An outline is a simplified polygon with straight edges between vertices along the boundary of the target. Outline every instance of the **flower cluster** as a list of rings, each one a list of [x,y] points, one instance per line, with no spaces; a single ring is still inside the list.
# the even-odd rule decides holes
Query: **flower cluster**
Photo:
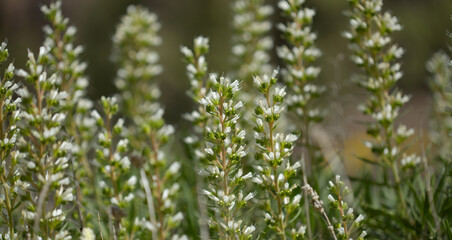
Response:
[[[193,50],[185,46],[180,47],[180,50],[183,55],[185,60],[187,64],[186,69],[187,76],[189,80],[191,88],[190,89],[189,96],[196,101],[198,101],[206,95],[208,82],[205,81],[205,77],[208,71],[208,67],[207,62],[205,56],[209,50],[209,39],[201,36],[199,36],[194,39],[194,45]]]
[[[116,85],[121,92],[124,113],[132,121],[128,128],[128,138],[130,142],[132,153],[140,170],[141,182],[147,203],[149,216],[141,220],[136,220],[136,225],[140,226],[147,232],[151,232],[154,239],[165,239],[170,236],[174,239],[185,239],[186,237],[175,234],[177,228],[183,219],[183,214],[177,211],[176,204],[177,196],[180,186],[176,181],[181,165],[178,161],[169,162],[163,148],[175,131],[173,126],[165,124],[163,117],[164,111],[161,105],[157,102],[160,92],[157,85],[151,80],[162,71],[162,67],[158,64],[159,56],[154,49],[161,41],[157,33],[160,27],[156,16],[143,7],[133,5],[128,7],[127,13],[122,19],[113,38],[116,61],[120,67],[117,74]]]
[[[236,0],[232,2],[233,14],[233,20],[234,34],[232,38],[233,44],[232,49],[233,57],[233,65],[234,73],[238,78],[243,80],[242,87],[245,90],[239,92],[238,97],[244,104],[246,108],[244,112],[243,116],[240,120],[240,124],[245,128],[252,127],[253,118],[252,113],[254,99],[258,93],[253,86],[252,75],[261,75],[265,73],[271,73],[272,69],[270,62],[270,52],[273,47],[273,39],[269,34],[273,26],[270,21],[271,16],[274,10],[271,5],[266,5],[264,0]],[[250,138],[248,141],[252,141]]]
[[[206,96],[211,83],[207,78],[208,68],[207,62],[205,56],[209,50],[209,39],[198,35],[194,40],[193,50],[185,46],[181,46],[180,50],[184,57],[186,64],[186,73],[191,86],[188,92],[189,97],[196,103]],[[197,105],[197,108],[190,113],[185,114],[184,118],[193,124],[193,130],[190,136],[187,136],[184,141],[190,151],[190,158],[194,160],[195,166],[195,172],[199,172],[202,167],[200,163],[206,160],[206,154],[202,151],[204,144],[203,138],[206,132],[206,128],[209,120],[208,114],[202,105]],[[200,193],[205,181],[199,173],[196,177],[197,181],[196,185],[198,209],[200,216],[199,222],[200,226],[200,239],[209,239],[209,234],[207,220],[207,212],[205,208],[206,201],[206,197]]]
[[[281,239],[303,239],[306,227],[300,224],[299,221],[292,221],[299,210],[300,206],[301,194],[295,191],[300,187],[294,180],[297,175],[298,168],[301,166],[299,162],[292,164],[290,159],[295,143],[298,138],[296,135],[276,132],[276,128],[278,124],[278,120],[285,109],[284,103],[285,87],[280,87],[276,86],[277,79],[275,78],[278,72],[276,69],[271,76],[266,75],[254,77],[255,84],[263,96],[263,98],[258,99],[255,111],[256,116],[255,137],[257,145],[256,161],[262,161],[262,164],[257,164],[257,174],[252,180],[266,190],[265,202],[265,220],[272,231]]]
[[[79,135],[84,139],[88,139],[91,135],[86,132],[93,128],[93,123],[88,117],[93,104],[90,100],[86,98],[86,89],[88,86],[88,80],[85,75],[86,63],[80,60],[80,56],[83,51],[83,46],[74,46],[74,37],[78,30],[73,26],[68,26],[69,19],[63,17],[61,9],[61,1],[56,1],[48,6],[44,5],[41,10],[49,21],[51,25],[47,25],[43,28],[46,34],[45,45],[49,50],[49,59],[51,71],[57,73],[59,77],[57,83],[59,88],[68,93],[68,98],[66,102],[66,106],[70,114],[67,119],[68,125],[74,120],[78,129],[70,129],[70,131],[79,131]],[[82,145],[80,150],[87,148],[85,140]]]
[[[390,91],[398,80],[402,77],[401,67],[397,61],[403,54],[404,50],[395,44],[391,43],[390,34],[401,29],[401,27],[396,17],[392,16],[387,12],[382,13],[382,0],[374,0],[363,3],[360,1],[349,1],[351,5],[352,9],[349,13],[350,23],[350,30],[344,33],[345,37],[350,40],[350,48],[353,53],[352,59],[354,63],[363,69],[367,74],[360,77],[359,84],[367,90],[371,95],[365,105],[359,107],[363,112],[373,117],[378,125],[368,133],[374,136],[380,134],[380,129],[384,134],[388,134],[398,114],[400,107],[408,101],[409,97],[397,91]],[[390,163],[392,159],[383,159]]]
[[[22,100],[20,104],[21,114],[19,146],[24,155],[20,159],[24,172],[23,179],[26,183],[28,190],[22,198],[26,208],[22,210],[26,231],[26,235],[32,238],[38,237],[56,239],[66,239],[71,237],[65,226],[66,215],[65,204],[74,200],[73,190],[70,177],[67,172],[72,159],[73,144],[67,138],[64,128],[66,112],[63,107],[67,98],[67,93],[58,90],[58,84],[61,80],[56,73],[49,76],[47,72],[49,57],[49,48],[41,46],[37,58],[32,52],[28,52],[27,70],[19,69],[16,74],[26,80],[29,84],[18,89],[17,93]]]
[[[244,173],[242,168],[241,159],[247,155],[244,140],[246,134],[245,130],[240,129],[237,122],[240,117],[238,110],[243,107],[243,102],[234,102],[234,97],[240,88],[238,80],[232,81],[226,77],[220,77],[219,79],[214,75],[210,75],[210,79],[212,87],[211,91],[204,98],[199,101],[201,105],[203,105],[211,120],[207,127],[205,136],[207,143],[204,152],[208,161],[205,171],[208,175],[209,186],[203,192],[212,202],[212,216],[209,224],[211,228],[216,230],[220,239],[251,239],[255,226],[247,226],[239,217],[239,211],[246,203],[254,198],[255,193],[244,193],[242,189],[245,183],[252,177],[252,173]]]
[[[251,76],[255,74],[259,75],[264,73],[268,73],[271,71],[269,51],[273,46],[273,39],[267,35],[271,29],[272,25],[269,19],[274,9],[269,5],[264,5],[265,0],[236,0],[233,4],[234,17],[233,22],[235,33],[232,51],[235,57],[235,63],[237,66],[237,74],[240,79],[244,79],[247,85],[247,80],[251,80]],[[247,86],[252,87],[251,82]]]
[[[192,50],[184,46],[180,49],[184,57],[187,64],[186,71],[191,87],[188,95],[192,98],[194,102],[198,102],[207,95],[208,90],[210,87],[211,82],[206,79],[206,76],[208,72],[207,62],[204,55],[207,54],[209,49],[209,39],[201,36],[199,36],[194,39],[194,46]],[[199,151],[203,141],[199,139],[204,136],[206,129],[206,125],[209,118],[205,108],[200,104],[197,109],[188,114],[184,115],[186,119],[194,124],[195,127],[193,131],[195,133],[185,139],[185,143],[191,146],[196,152],[193,154],[195,159],[199,160],[205,158],[205,156],[202,151]]]
[[[78,30],[73,26],[68,26],[69,20],[62,15],[61,6],[61,1],[56,1],[48,6],[44,5],[41,10],[51,25],[44,26],[44,30],[46,37],[44,44],[49,50],[49,59],[51,71],[58,73],[59,79],[57,83],[60,88],[68,93],[68,99],[65,103],[69,105],[68,108],[77,108],[75,106],[79,100],[88,101],[88,100],[82,98],[86,95],[86,88],[88,84],[88,81],[84,74],[87,64],[79,59],[83,50],[83,46],[74,46],[74,37]]]
[[[86,215],[83,211],[81,204],[86,205],[86,195],[91,195],[93,192],[81,194],[81,189],[94,184],[93,173],[88,158],[88,154],[92,149],[90,144],[97,130],[96,125],[90,114],[93,107],[93,102],[86,97],[86,89],[88,86],[88,80],[85,75],[86,63],[80,60],[80,56],[83,51],[83,47],[74,45],[74,40],[77,30],[74,26],[68,26],[69,20],[63,16],[62,9],[62,2],[58,0],[48,5],[42,6],[41,11],[50,23],[43,28],[46,35],[44,44],[49,50],[48,58],[49,64],[47,71],[57,75],[57,82],[55,86],[67,93],[67,98],[64,107],[67,112],[65,119],[65,126],[69,135],[73,136],[73,147],[72,152],[74,157],[72,162],[74,171],[73,175],[75,188],[78,197],[77,202],[78,216],[80,224],[80,228],[83,229]]]
[[[432,74],[432,76],[429,82],[429,86],[433,93],[434,104],[433,113],[433,118],[430,124],[430,137],[438,152],[441,156],[446,157],[451,149],[452,143],[449,134],[452,130],[452,119],[447,111],[445,111],[446,107],[449,106],[452,101],[452,96],[448,91],[448,89],[452,80],[452,71],[449,64],[451,60],[448,55],[443,52],[439,52],[434,54],[430,60],[428,61],[426,66],[428,71]]]
[[[333,219],[335,229],[338,239],[353,239],[352,236],[358,233],[360,227],[364,218],[363,214],[359,214],[356,218],[353,208],[349,207],[345,199],[350,192],[348,187],[340,180],[340,176],[336,175],[334,183],[331,181],[329,181],[329,189],[330,195],[328,195],[329,203],[332,209],[336,212],[337,218]],[[359,240],[363,240],[366,235],[367,235],[366,231],[362,231],[357,238]]]
[[[277,26],[281,32],[286,44],[277,48],[278,57],[286,64],[282,71],[282,75],[288,86],[288,93],[287,102],[289,110],[294,111],[299,118],[297,126],[304,133],[301,137],[302,159],[303,181],[305,185],[308,183],[308,177],[311,173],[311,168],[315,159],[315,147],[311,142],[309,133],[311,124],[323,120],[320,111],[313,106],[314,101],[325,91],[324,87],[318,86],[315,82],[320,72],[320,68],[312,65],[314,61],[321,56],[321,52],[315,45],[315,41],[318,37],[312,30],[313,17],[315,16],[315,10],[308,8],[304,6],[304,0],[282,0],[278,2],[278,6],[287,21],[285,24],[281,23]],[[307,196],[305,192],[305,211],[308,236],[311,240],[312,234]]]
[[[316,109],[312,106],[313,100],[320,96],[325,88],[317,86],[314,82],[317,78],[320,72],[320,68],[311,65],[321,55],[321,51],[315,46],[315,42],[317,35],[311,31],[315,10],[303,6],[305,0],[282,0],[277,4],[284,16],[288,19],[287,23],[278,25],[279,29],[283,34],[286,44],[277,48],[277,54],[283,60],[286,65],[282,72],[284,80],[286,81],[290,89],[288,99],[289,106],[304,122],[321,121],[320,111]]]
[[[124,120],[120,118],[115,123],[114,116],[118,111],[118,106],[116,98],[112,97],[110,98],[102,97],[101,102],[103,110],[102,116],[95,110],[92,111],[92,115],[100,129],[98,136],[98,145],[96,148],[96,162],[99,172],[98,187],[102,194],[102,206],[104,206],[102,213],[108,215],[110,219],[114,219],[114,225],[110,225],[110,236],[114,236],[118,237],[123,234],[128,234],[124,226],[121,222],[127,211],[126,211],[135,196],[133,190],[137,182],[137,177],[131,174],[131,162],[129,158],[126,154],[129,147],[129,141],[122,137]]]
[[[414,164],[417,160],[417,156],[402,159],[404,155],[404,144],[408,138],[414,131],[403,126],[394,126],[400,109],[410,98],[394,88],[397,81],[402,77],[401,66],[397,61],[402,57],[404,50],[396,44],[392,43],[390,35],[402,28],[397,18],[382,10],[383,0],[370,0],[366,1],[350,0],[351,9],[348,13],[350,29],[342,35],[350,41],[349,46],[352,52],[352,61],[362,69],[362,74],[357,77],[359,84],[368,91],[369,96],[365,104],[359,107],[363,113],[372,117],[374,121],[367,126],[367,134],[373,138],[365,144],[373,151],[376,159],[372,161],[386,170],[390,171],[392,176],[384,174],[383,181],[392,183],[393,189],[397,196],[397,200],[392,208],[398,208],[412,225],[402,187],[399,169],[401,165]],[[387,219],[381,222],[388,223]],[[389,206],[387,202],[383,205]]]
[[[123,16],[113,37],[114,49],[113,59],[119,66],[115,83],[116,87],[121,91],[124,113],[138,126],[142,125],[147,120],[146,116],[152,116],[156,108],[150,105],[160,96],[160,92],[153,82],[152,79],[161,73],[163,69],[159,62],[159,56],[155,49],[161,42],[161,38],[157,35],[160,25],[157,20],[157,16],[141,6],[130,5],[127,9],[127,14]]]
[[[19,84],[14,79],[14,66],[11,62],[4,71],[3,75],[0,75],[0,179],[3,187],[0,190],[0,209],[4,209],[7,213],[3,215],[1,227],[7,226],[7,230],[4,233],[6,239],[14,239],[19,237],[15,227],[18,221],[17,216],[14,211],[20,204],[20,193],[25,191],[25,186],[21,180],[21,166],[18,162],[21,154],[16,146],[19,132],[16,122],[20,120],[20,111],[17,107],[22,98],[14,98],[13,93],[19,88]],[[6,42],[0,43],[0,67],[6,62],[9,55]]]
[[[366,103],[360,107],[364,114],[369,115],[374,119],[373,124],[369,126],[367,132],[374,139],[367,144],[379,160],[378,163],[392,170],[394,178],[394,185],[399,196],[399,205],[406,213],[406,203],[401,192],[400,187],[399,167],[401,154],[399,150],[406,139],[406,132],[402,133],[403,137],[400,138],[394,127],[395,121],[399,113],[399,108],[409,101],[409,97],[396,90],[393,89],[394,85],[402,76],[400,65],[397,61],[401,58],[404,50],[391,42],[390,34],[402,28],[398,22],[397,18],[393,16],[388,12],[382,12],[383,1],[379,0],[364,1],[350,0],[351,10],[348,14],[350,19],[350,30],[344,33],[345,37],[350,40],[350,48],[353,53],[352,59],[354,63],[360,67],[365,74],[360,76],[359,84],[367,90],[370,94]]]

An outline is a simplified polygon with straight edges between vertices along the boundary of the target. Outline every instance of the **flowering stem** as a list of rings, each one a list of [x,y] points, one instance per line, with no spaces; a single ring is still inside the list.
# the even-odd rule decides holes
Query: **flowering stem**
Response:
[[[14,224],[12,210],[12,205],[10,200],[9,191],[10,191],[7,187],[7,183],[5,178],[4,178],[3,174],[0,174],[0,177],[3,187],[6,200],[6,209],[7,207],[9,225],[10,233],[11,238],[14,239]],[[4,114],[3,116],[4,100],[3,96],[1,100],[0,98],[0,139],[4,139],[4,134],[3,130],[4,126]],[[6,161],[6,156],[7,158],[6,152],[2,151],[0,155],[1,162]],[[2,85],[3,85],[3,81],[7,79],[2,79],[1,84]]]
[[[198,101],[206,96],[209,82],[204,80],[207,73],[208,67],[204,55],[208,53],[209,46],[208,39],[201,36],[194,39],[194,47],[193,51],[187,47],[183,46],[180,49],[187,63],[187,74],[190,81],[191,87],[188,95],[195,101]],[[197,174],[196,180],[197,198],[198,211],[201,217],[199,220],[200,238],[202,240],[210,240],[209,227],[207,222],[208,216],[205,206],[206,200],[206,195],[201,194],[205,180],[201,174]],[[197,122],[194,118],[188,120],[194,123],[194,132],[198,132],[198,135],[188,137],[193,141],[186,142],[187,145],[197,146],[202,145],[198,138],[206,135],[207,117],[201,120],[197,117],[207,116],[208,115],[205,108],[201,105],[192,113],[196,113]],[[195,154],[196,172],[199,172],[200,157]]]
[[[278,165],[274,164],[272,168],[274,178],[273,181],[275,190],[276,200],[277,198],[278,211],[279,229],[279,233],[282,237],[283,240],[287,239],[286,238],[284,221],[282,217],[283,215],[282,203],[278,181],[278,177],[277,179],[278,174],[277,169]],[[274,126],[275,121],[273,120],[269,122],[268,123],[269,128],[270,146],[270,152],[275,152],[274,140],[273,136]],[[272,88],[268,88],[265,93],[268,107],[269,106],[273,106],[270,99],[270,89]],[[273,107],[272,110],[272,114],[274,114],[273,111]]]
[[[116,166],[111,166],[112,169],[110,171],[110,179],[112,183],[114,191],[114,195],[118,202],[120,201],[119,196],[118,188],[116,180],[115,171]],[[111,129],[111,123],[112,117],[110,113],[107,113],[106,116],[106,123],[107,137],[111,139],[113,139],[113,135]],[[113,144],[110,144],[109,151],[109,163],[112,163],[115,150],[114,151]]]
[[[165,226],[164,225],[164,220],[163,215],[161,210],[163,205],[162,198],[162,192],[161,187],[163,184],[161,179],[159,167],[155,166],[154,172],[156,177],[155,181],[157,184],[157,186],[155,195],[157,196],[157,212],[160,224],[159,225],[159,239],[165,239],[166,234],[164,230]],[[155,138],[155,133],[151,129],[150,138],[151,144],[153,151],[153,157],[155,161],[159,161],[158,160],[159,145]]]
[[[344,229],[344,232],[345,236],[349,236],[349,232],[346,219],[344,217],[344,208],[342,203],[343,203],[342,197],[340,189],[340,187],[337,187],[336,192],[337,195],[337,199],[339,206],[338,206],[340,214],[342,221],[342,225]]]
[[[223,192],[224,190],[226,196],[229,196],[229,172],[227,168],[226,157],[225,144],[223,140],[220,140],[219,144],[221,145],[221,152],[220,154],[221,164],[220,166],[225,172],[223,180]],[[224,98],[221,92],[219,92],[219,106],[218,104],[220,122],[221,126],[221,129],[225,130],[225,118],[223,106],[224,100]],[[230,212],[228,208],[225,208],[226,212],[224,217],[226,225],[231,219]],[[227,239],[233,239],[233,236],[229,235],[230,234],[225,233],[225,236],[227,236]]]

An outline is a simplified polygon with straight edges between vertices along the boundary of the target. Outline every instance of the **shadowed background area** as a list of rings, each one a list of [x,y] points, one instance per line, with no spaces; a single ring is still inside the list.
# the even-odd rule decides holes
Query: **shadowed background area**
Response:
[[[160,32],[164,42],[158,50],[164,70],[163,74],[157,77],[162,93],[162,102],[166,109],[166,118],[171,123],[180,124],[181,114],[190,111],[191,102],[185,93],[188,86],[184,65],[179,49],[180,45],[192,46],[192,40],[195,36],[202,35],[210,38],[211,49],[208,59],[210,69],[220,73],[226,73],[231,70],[231,57],[232,13],[230,5],[232,1],[204,0],[147,0],[137,1],[85,0],[67,1],[63,2],[63,12],[70,20],[70,24],[77,27],[76,41],[85,47],[83,58],[88,64],[87,74],[90,80],[89,95],[92,99],[98,99],[103,95],[112,95],[117,91],[113,83],[116,68],[110,59],[111,51],[111,39],[121,16],[126,12],[127,4],[142,4],[158,15],[162,28]],[[430,113],[429,93],[426,83],[428,76],[425,69],[425,63],[435,51],[442,49],[446,51],[449,41],[446,30],[452,30],[452,3],[448,0],[386,0],[384,9],[390,9],[399,19],[404,28],[401,32],[395,34],[394,40],[407,50],[402,60],[404,75],[398,86],[413,96],[407,116],[402,120],[406,120],[409,126],[418,128],[426,123],[421,119],[426,119]],[[314,29],[318,34],[318,45],[324,54],[317,63],[322,69],[320,80],[323,84],[329,86],[329,93],[322,101],[325,106],[330,108],[334,115],[339,116],[345,112],[344,127],[337,131],[346,131],[357,128],[356,120],[360,118],[360,114],[356,112],[356,106],[361,94],[349,80],[355,69],[349,60],[349,53],[346,40],[341,36],[341,32],[347,29],[347,19],[343,13],[348,7],[346,0],[307,0],[306,5],[315,9],[317,13],[314,19]],[[43,39],[42,27],[46,22],[40,11],[40,7],[49,1],[9,0],[1,0],[0,5],[0,39],[7,39],[10,53],[18,68],[24,68],[28,48],[36,52]],[[325,122],[325,126],[338,129],[336,118],[329,117]],[[276,45],[281,44],[280,33],[274,28],[272,32]],[[274,24],[283,20],[277,10],[273,16]],[[272,61],[276,67],[279,63],[274,52]],[[277,1],[267,1],[275,7]],[[340,108],[335,107],[339,102]]]

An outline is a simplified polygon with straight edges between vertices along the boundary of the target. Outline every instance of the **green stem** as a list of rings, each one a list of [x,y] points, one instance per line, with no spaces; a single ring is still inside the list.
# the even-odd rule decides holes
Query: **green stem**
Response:
[[[310,153],[310,148],[308,142],[309,141],[308,130],[309,121],[305,118],[304,125],[304,134],[302,142],[302,147],[304,147],[303,152],[302,166],[303,174],[303,183],[304,185],[308,184],[307,173],[307,166],[306,162],[308,161],[308,156],[310,156],[309,151]],[[308,235],[308,239],[311,240],[312,238],[312,230],[310,216],[310,212],[308,194],[305,192],[303,192],[304,196],[304,205],[305,209],[306,223]],[[306,109],[302,110],[306,113]]]
[[[13,240],[14,238],[14,227],[12,211],[12,207],[10,199],[9,192],[6,187],[6,180],[2,177],[4,176],[0,176],[4,187],[4,191],[6,200],[6,206],[8,214],[8,218],[10,231],[10,235]]]
[[[391,165],[391,169],[394,176],[395,186],[396,191],[399,199],[399,201],[403,210],[403,214],[407,217],[409,216],[408,213],[405,199],[402,192],[400,185],[400,179],[397,165],[395,161],[393,161]]]

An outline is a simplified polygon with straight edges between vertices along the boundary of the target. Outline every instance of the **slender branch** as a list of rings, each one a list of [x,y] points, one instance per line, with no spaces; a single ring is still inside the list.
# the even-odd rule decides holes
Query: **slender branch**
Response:
[[[154,227],[157,227],[155,212],[154,207],[153,199],[151,190],[145,171],[142,167],[140,170],[141,180],[142,185],[145,190],[146,197],[150,219],[151,222]],[[157,239],[157,234],[155,230],[151,230],[153,239]]]
[[[33,231],[36,232],[40,231],[39,230],[39,226],[44,205],[47,194],[50,188],[52,182],[49,180],[47,180],[43,188],[40,193],[37,207],[37,211],[34,220]]]
[[[103,240],[103,237],[101,225],[100,221],[101,223],[100,214],[98,211],[98,219],[99,233],[102,240]]]
[[[440,220],[438,214],[436,210],[434,199],[431,186],[431,175],[430,168],[428,164],[426,155],[423,142],[421,144],[421,149],[422,155],[421,157],[425,173],[425,177],[424,175],[425,180],[427,196],[428,197],[430,210],[432,214],[434,220],[435,226],[436,231],[440,234],[437,235],[441,236],[440,232],[441,232]],[[420,134],[420,139],[423,139],[423,132],[421,127]]]

